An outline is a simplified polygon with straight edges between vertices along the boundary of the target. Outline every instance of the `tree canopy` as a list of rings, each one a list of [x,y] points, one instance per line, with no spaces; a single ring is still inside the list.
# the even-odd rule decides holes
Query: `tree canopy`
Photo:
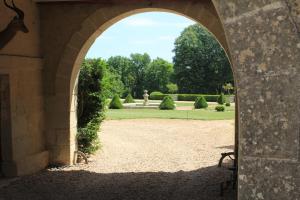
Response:
[[[145,85],[149,91],[160,91],[164,93],[168,93],[168,87],[167,87],[170,82],[171,77],[173,73],[173,65],[165,60],[161,59],[162,58],[158,58],[154,60],[153,60],[145,72]]]
[[[178,86],[179,93],[195,93],[214,94],[222,91],[222,86],[226,83],[233,83],[233,77],[229,61],[223,49],[214,36],[203,27],[197,24],[195,24],[186,28],[176,40],[174,51],[175,55],[173,60],[174,66],[175,80]]]

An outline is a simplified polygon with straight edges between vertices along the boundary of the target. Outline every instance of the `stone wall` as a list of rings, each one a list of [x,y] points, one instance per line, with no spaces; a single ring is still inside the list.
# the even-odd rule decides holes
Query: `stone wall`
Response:
[[[36,5],[30,1],[15,0],[17,4],[26,11],[26,23],[30,30],[28,34],[18,33],[11,43],[0,52],[0,74],[9,74],[11,122],[11,140],[5,141],[5,146],[10,146],[11,157],[2,165],[7,174],[18,175],[34,172],[46,166],[48,162],[48,149],[50,153],[50,161],[68,164],[72,163],[75,146],[76,122],[76,95],[75,84],[81,62],[93,41],[106,29],[117,21],[135,13],[158,10],[179,13],[199,21],[215,34],[231,57],[238,91],[239,105],[239,156],[239,199],[300,199],[300,111],[300,106],[298,102],[300,98],[300,4],[299,0],[213,0],[213,4],[208,0],[199,1],[189,0],[185,1],[175,0],[171,2],[167,0],[152,1],[130,1],[131,3],[94,4],[74,4],[56,3]],[[4,28],[14,14],[0,4],[0,30]]]
[[[229,43],[233,63],[235,67],[239,98],[240,115],[239,178],[239,199],[300,199],[300,183],[299,130],[300,112],[298,100],[300,96],[300,48],[299,19],[300,1],[250,0],[241,1],[235,0],[222,1],[215,0],[215,4],[221,16]]]
[[[25,22],[30,32],[26,34],[19,32],[7,46],[0,51],[0,75],[8,75],[9,79],[8,82],[10,90],[10,115],[8,120],[10,129],[1,129],[1,138],[5,138],[2,142],[2,154],[3,160],[1,164],[5,175],[10,176],[22,175],[35,172],[46,167],[48,163],[48,153],[45,149],[44,126],[44,101],[42,87],[43,82],[42,78],[43,60],[41,56],[40,46],[38,9],[34,2],[29,1],[15,0],[16,5],[25,10]],[[10,21],[16,14],[5,7],[1,1],[0,8],[0,30],[3,30]],[[10,137],[6,137],[8,134]]]

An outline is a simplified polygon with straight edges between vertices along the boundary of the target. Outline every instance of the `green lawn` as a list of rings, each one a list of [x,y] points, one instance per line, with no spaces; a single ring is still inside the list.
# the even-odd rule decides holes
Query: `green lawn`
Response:
[[[226,111],[224,112],[216,112],[214,109],[215,105],[210,105],[208,109],[194,110],[169,110],[165,111],[165,110],[143,109],[128,109],[112,110],[108,110],[106,114],[106,119],[110,120],[121,119],[136,119],[149,118],[172,119],[184,119],[207,120],[227,120],[234,119],[234,108],[233,106],[229,107],[226,107]]]

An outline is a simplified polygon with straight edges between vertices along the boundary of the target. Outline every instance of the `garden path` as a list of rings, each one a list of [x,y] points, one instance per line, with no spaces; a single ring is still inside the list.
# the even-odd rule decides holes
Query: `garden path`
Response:
[[[226,178],[226,174],[216,167],[221,152],[231,151],[234,140],[234,124],[233,120],[225,121],[173,120],[151,119],[141,120],[117,120],[105,121],[102,126],[100,136],[103,149],[90,158],[90,165],[82,165],[64,168],[49,169],[37,174],[20,178],[0,188],[0,199],[73,199],[130,200],[228,200],[233,200],[233,192],[226,193],[224,198],[219,197],[219,183]]]

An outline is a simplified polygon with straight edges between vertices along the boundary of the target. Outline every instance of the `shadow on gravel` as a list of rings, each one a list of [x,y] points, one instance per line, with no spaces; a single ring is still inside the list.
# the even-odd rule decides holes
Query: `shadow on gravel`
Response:
[[[219,187],[220,183],[226,179],[226,175],[224,171],[219,169],[215,166],[209,167],[187,172],[181,171],[173,173],[161,172],[122,173],[101,174],[82,170],[78,171],[48,170],[34,175],[22,177],[11,183],[7,186],[0,188],[0,199],[15,200],[13,199],[40,200],[45,200],[49,199],[58,200],[64,200],[68,199],[72,200],[83,199],[116,200],[235,200],[235,192],[232,190],[226,191],[224,197],[220,197],[220,192]]]

